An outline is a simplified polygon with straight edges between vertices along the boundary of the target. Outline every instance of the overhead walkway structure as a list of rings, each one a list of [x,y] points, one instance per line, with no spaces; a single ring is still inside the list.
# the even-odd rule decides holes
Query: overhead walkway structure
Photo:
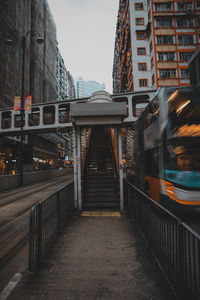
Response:
[[[75,204],[80,212],[83,209],[90,209],[94,208],[99,209],[108,207],[113,208],[117,208],[123,212],[124,206],[123,193],[122,146],[122,128],[126,127],[131,129],[140,114],[156,91],[153,90],[141,93],[131,93],[111,95],[104,91],[95,92],[91,97],[64,101],[39,104],[33,105],[30,113],[25,112],[23,120],[21,114],[15,112],[13,108],[5,109],[0,110],[0,136],[15,136],[20,135],[23,126],[23,135],[53,132],[61,132],[67,134],[73,131],[73,147]],[[99,166],[104,163],[104,167]]]

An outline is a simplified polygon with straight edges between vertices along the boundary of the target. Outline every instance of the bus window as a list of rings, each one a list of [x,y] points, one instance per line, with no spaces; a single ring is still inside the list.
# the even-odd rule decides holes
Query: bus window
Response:
[[[7,111],[8,112],[2,112],[2,125],[1,123],[2,129],[7,129],[11,128],[11,112]]]
[[[159,176],[159,161],[158,148],[153,148],[155,149],[145,151],[145,171],[147,175],[152,176],[158,178]]]
[[[55,108],[52,104],[51,106],[45,106],[43,109],[43,124],[45,125],[54,124],[55,122]]]

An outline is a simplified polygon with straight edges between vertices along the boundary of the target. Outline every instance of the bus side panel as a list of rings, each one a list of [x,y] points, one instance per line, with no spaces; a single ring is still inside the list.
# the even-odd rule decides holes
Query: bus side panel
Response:
[[[160,202],[160,189],[161,191],[160,184],[160,179],[158,178],[146,175],[144,176],[145,182],[145,187],[147,187],[148,186],[150,190],[150,194],[149,195],[151,198],[157,202]],[[145,192],[147,192],[146,190]]]

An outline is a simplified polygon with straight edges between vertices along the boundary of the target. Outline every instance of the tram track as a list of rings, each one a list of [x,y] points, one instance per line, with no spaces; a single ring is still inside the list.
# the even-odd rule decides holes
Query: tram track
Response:
[[[56,178],[47,182],[42,182],[43,184],[42,188],[41,185],[41,183],[36,183],[38,184],[31,185],[31,189],[30,191],[30,186],[23,187],[23,190],[21,190],[21,187],[19,190],[9,191],[0,195],[0,208],[3,206],[7,205],[20,199],[35,193],[36,192],[42,191],[45,188],[47,188],[52,185],[52,181],[55,185],[55,183],[59,183],[62,181],[60,177]],[[72,177],[72,175],[67,175],[69,176],[64,176],[66,180]],[[41,188],[38,189],[38,187],[41,187]],[[64,177],[62,176],[61,176],[62,178]]]
[[[4,217],[0,224],[0,267],[4,266],[7,263],[11,260],[24,245],[28,242],[29,232],[29,220],[30,210],[32,206],[36,204],[43,199],[47,197],[61,187],[68,181],[72,181],[72,175],[68,176],[63,176],[47,182],[46,183],[42,182],[42,186],[40,189],[41,183],[27,188],[26,186],[26,193],[20,189],[18,196],[15,192],[16,200],[13,200],[14,192],[8,193],[13,198],[9,200],[9,196],[7,196],[7,203],[0,207],[0,217]]]
[[[3,221],[0,221],[0,227],[1,227],[0,231],[0,235],[1,235],[3,227],[7,224],[12,222],[14,219],[14,221],[19,217],[31,209],[31,208],[36,202],[33,200],[30,205],[27,206],[20,210],[15,214],[11,216],[7,219]],[[47,188],[53,185],[51,183],[40,189],[37,189],[37,192],[35,191],[29,192],[28,194],[24,195],[24,199],[26,197],[28,196],[29,197],[33,195],[37,196],[36,195],[36,193],[39,193],[46,188]],[[60,186],[61,180],[54,182],[54,189],[59,188]],[[22,200],[23,199],[21,196],[14,201],[12,201],[4,205],[4,206],[11,205],[16,201],[18,200]],[[66,179],[70,179],[71,178],[70,176]],[[1,211],[1,206],[0,209]]]

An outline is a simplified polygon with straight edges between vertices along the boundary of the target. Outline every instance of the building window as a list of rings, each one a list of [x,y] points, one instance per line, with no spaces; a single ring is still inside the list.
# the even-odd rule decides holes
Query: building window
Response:
[[[137,48],[137,55],[146,55],[146,48]]]
[[[176,78],[176,69],[160,69],[159,72],[159,78]]]
[[[173,52],[158,52],[157,56],[159,61],[174,61],[175,59],[175,53]]]
[[[190,52],[183,51],[185,52],[179,52],[179,60],[182,61],[189,61],[194,52],[190,51]]]
[[[197,24],[199,28],[200,26],[200,16],[197,16]],[[200,2],[199,1],[199,3],[200,3]]]
[[[174,36],[172,35],[158,35],[160,36],[156,36],[156,43],[159,44],[173,44],[174,42]]]
[[[176,24],[177,22],[177,27],[194,27],[194,19],[181,18],[177,18]]]
[[[178,35],[178,44],[193,44],[194,40],[193,39],[193,35]]]
[[[152,56],[151,61],[151,68],[153,68],[154,64],[154,58]]]
[[[138,70],[141,71],[147,71],[147,63],[138,63]]]
[[[153,74],[152,77],[152,87],[154,85],[155,81],[155,74]]]
[[[156,18],[156,22],[154,23],[156,23],[156,27],[172,27],[173,25],[172,18]]]
[[[145,32],[141,32],[143,31],[139,32],[136,32],[136,39],[139,40],[145,40],[146,37]]]
[[[137,2],[139,3],[135,3],[135,10],[143,10],[143,3],[141,2]]]
[[[148,85],[148,79],[139,79],[139,86],[142,87],[147,87]]]
[[[144,18],[135,18],[135,24],[138,25],[144,25]]]
[[[192,11],[193,9],[193,2],[177,2],[177,11],[187,11],[185,10],[189,11]]]
[[[187,69],[180,69],[180,74],[181,78],[189,78],[190,77],[189,74],[189,70]]]
[[[169,2],[163,3],[154,3],[154,10],[157,11],[171,11],[173,7],[171,2],[167,1]]]

